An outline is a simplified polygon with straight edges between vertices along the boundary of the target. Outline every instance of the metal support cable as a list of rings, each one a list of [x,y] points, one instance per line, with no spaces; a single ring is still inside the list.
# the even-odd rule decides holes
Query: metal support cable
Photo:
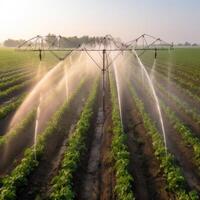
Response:
[[[121,53],[121,50],[110,62],[107,66],[106,70],[107,69],[108,69],[114,61],[118,58]]]
[[[84,49],[87,54],[92,60],[101,71],[102,69],[102,68],[96,61],[90,54],[87,49]]]

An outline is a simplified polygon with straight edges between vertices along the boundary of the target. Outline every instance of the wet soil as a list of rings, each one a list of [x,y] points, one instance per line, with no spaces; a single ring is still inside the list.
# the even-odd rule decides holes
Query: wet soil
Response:
[[[163,172],[160,168],[160,163],[155,157],[151,139],[144,127],[143,122],[136,107],[132,98],[129,90],[122,89],[122,95],[123,121],[124,131],[128,138],[127,141],[128,149],[130,153],[130,171],[134,179],[133,184],[134,192],[136,199],[150,199],[155,200],[166,199],[166,200],[170,199],[174,199],[173,194],[167,191],[166,182]]]
[[[199,182],[200,184],[200,176],[197,168],[194,164],[192,159],[191,158],[193,157],[193,153],[191,148],[187,146],[185,146],[179,133],[173,128],[164,112],[162,112],[164,123],[164,124],[166,131],[166,137],[168,150],[173,154],[175,155],[175,158],[177,163],[181,168],[186,179],[188,184],[189,189],[194,189],[198,191],[200,191]],[[157,122],[156,124],[161,133],[162,133],[161,128],[159,124],[159,120],[155,105],[148,96],[145,92],[145,91],[141,89],[141,83],[139,86],[138,83],[134,80],[132,80],[132,84],[136,87],[137,93],[144,103],[146,111],[147,111],[155,122]]]
[[[60,162],[62,158],[63,152],[63,148],[66,148],[62,141],[67,141],[67,139],[71,129],[73,129],[74,125],[78,119],[80,115],[83,105],[86,99],[86,96],[89,92],[89,86],[88,88],[89,83],[85,84],[83,89],[79,92],[74,100],[70,104],[69,110],[64,114],[64,116],[60,122],[60,129],[49,137],[45,149],[43,156],[39,163],[39,165],[35,171],[29,177],[27,186],[20,190],[17,195],[17,199],[21,200],[34,199],[37,197],[44,198],[48,188],[48,184],[50,184],[52,178],[56,173],[58,171]]]
[[[98,110],[94,128],[91,138],[91,142],[90,144],[88,153],[86,157],[86,167],[82,169],[82,174],[80,183],[80,187],[77,193],[77,199],[84,200],[109,200],[116,199],[114,194],[115,176],[114,177],[113,161],[111,157],[112,128],[111,113],[111,108],[110,95],[108,74],[107,73],[106,90],[106,101],[105,112],[103,112],[101,99],[102,97],[100,91],[98,103],[96,106]]]

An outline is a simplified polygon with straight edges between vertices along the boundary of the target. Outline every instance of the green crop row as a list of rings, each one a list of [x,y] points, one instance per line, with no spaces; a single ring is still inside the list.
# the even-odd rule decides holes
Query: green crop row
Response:
[[[198,66],[195,70],[193,66],[192,68],[189,66],[185,66],[181,65],[173,64],[173,68],[174,66],[177,70],[178,68],[178,71],[184,73],[185,75],[188,74],[188,76],[192,77],[192,80],[196,81],[200,81],[199,72],[199,68]],[[158,63],[163,65],[163,63],[160,62]]]
[[[175,84],[175,82],[173,87],[177,88],[177,90],[178,90],[186,96],[188,96],[193,100],[196,102],[199,102],[200,104],[200,97],[197,95],[193,93],[188,89],[183,87],[179,84]],[[167,84],[169,80],[168,78],[168,74],[165,74],[165,75],[161,73],[158,72],[158,71],[154,71],[157,73],[154,73],[154,74],[157,80],[158,79],[165,81]],[[151,71],[151,67],[148,65],[146,65],[147,69],[147,71]],[[134,64],[137,65],[139,64],[133,60],[131,61],[136,63]]]
[[[158,67],[168,71],[170,71],[171,75],[181,76],[183,78],[187,80],[191,81],[191,80],[197,83],[200,82],[199,74],[198,77],[194,72],[186,70],[188,71],[186,72],[187,71],[183,71],[183,67],[179,68],[176,65],[174,68],[174,65],[162,63],[157,63],[157,65]],[[188,70],[188,67],[187,68]]]
[[[3,145],[7,144],[10,140],[11,139],[18,136],[19,134],[24,132],[24,130],[25,132],[30,123],[32,123],[35,118],[36,114],[36,111],[34,110],[28,114],[17,126],[13,128],[7,133],[3,136],[0,137],[0,148]]]
[[[50,199],[55,200],[65,199],[68,200],[73,199],[75,198],[75,194],[73,190],[73,178],[79,165],[80,165],[81,157],[84,156],[86,148],[86,140],[87,134],[91,125],[91,121],[93,117],[94,113],[94,105],[97,95],[97,91],[98,83],[96,82],[92,89],[84,107],[80,118],[76,126],[76,128],[74,132],[70,138],[67,143],[67,148],[64,154],[64,157],[62,161],[61,168],[57,176],[54,177],[52,181],[52,186],[51,190]]]
[[[8,89],[8,88],[13,86],[17,84],[19,84],[33,77],[34,77],[35,72],[34,74],[34,72],[30,73],[27,73],[25,76],[24,74],[16,78],[16,77],[8,81],[4,81],[0,83],[0,91],[2,91]]]
[[[196,110],[191,107],[190,106],[186,101],[180,100],[180,98],[174,94],[173,94],[167,90],[166,89],[161,82],[163,80],[167,81],[165,77],[157,72],[155,75],[157,77],[153,80],[154,84],[154,87],[155,85],[157,89],[160,90],[161,93],[166,95],[166,97],[176,104],[177,107],[184,112],[185,112],[185,114],[189,116],[198,124],[200,124],[200,116],[196,111]],[[187,91],[179,86],[178,88],[176,84],[177,89],[183,91],[185,94],[186,92]],[[142,83],[138,77],[135,77],[136,80],[140,82],[141,85]],[[198,100],[196,99],[195,99],[194,95],[192,95],[193,99]],[[149,66],[147,70],[149,71]],[[159,79],[160,81],[157,80]]]
[[[175,82],[180,85],[184,88],[189,89],[194,93],[198,92],[199,90],[199,88],[195,85],[197,85],[196,81],[192,81],[192,78],[187,74],[186,76],[184,73],[184,75],[180,72],[174,72],[175,70],[173,67],[173,71],[164,67],[156,63],[156,66],[155,71],[159,73],[164,75],[166,77],[170,76],[169,78]],[[150,67],[147,61],[146,66],[149,66],[147,67],[151,68],[151,65]]]
[[[185,112],[185,114],[189,116],[199,125],[200,125],[200,115],[196,113],[197,112],[193,109],[188,107],[188,104],[185,102],[180,100],[177,96],[173,94],[173,95],[169,92],[156,81],[154,79],[154,82],[159,90],[164,94],[172,101],[176,104],[177,108],[178,108],[184,112]]]
[[[14,70],[18,68],[23,68],[21,67],[27,68],[31,67],[32,68],[37,68],[40,62],[39,57],[37,52],[23,52],[15,51],[15,49],[11,48],[0,48],[0,73],[4,72],[10,70],[8,71]],[[48,67],[49,66],[53,66],[58,62],[57,58],[50,53],[51,52],[46,52],[44,57],[43,58],[43,64]],[[59,54],[63,54],[63,52],[59,53]]]
[[[33,80],[29,80],[25,81],[22,83],[15,85],[11,87],[6,90],[0,92],[0,98],[4,99],[9,97],[11,95],[25,88],[33,82]]]
[[[129,162],[129,153],[127,149],[126,142],[126,136],[123,131],[121,119],[120,118],[118,101],[116,88],[114,84],[114,81],[111,77],[110,82],[110,86],[112,98],[112,112],[113,130],[113,134],[114,134],[112,142],[112,153],[114,162],[116,181],[115,190],[117,197],[118,200],[132,200],[134,199],[134,195],[132,191],[132,185],[133,179],[128,170]]]
[[[199,54],[200,56],[200,48],[175,48],[175,49],[169,52],[167,51],[159,51],[157,58],[157,61],[160,62],[168,64],[172,64],[174,68],[178,67],[182,70],[189,73],[191,72],[194,74],[199,75],[200,59]],[[153,61],[154,57],[154,51],[147,51],[141,58],[149,61]]]
[[[6,105],[2,106],[1,105],[0,112],[0,119],[2,119],[6,117],[9,113],[16,110],[22,102],[24,99],[26,95],[27,94],[22,94],[22,95],[13,101]]]
[[[175,80],[172,76],[172,81],[173,79],[174,83],[178,83],[176,85],[177,90],[178,89],[190,97],[194,100],[200,102],[200,98],[199,95],[197,95],[195,91],[199,91],[198,86],[197,88],[196,83],[193,83],[189,81],[187,84],[187,81],[179,77],[175,77]],[[154,74],[158,77],[167,81],[169,81],[168,78],[168,72],[164,71],[166,72],[161,71],[160,67],[157,67],[156,70],[156,74]],[[150,59],[149,57],[149,59],[145,59],[145,63],[148,63],[149,63]],[[147,64],[148,70],[152,69],[150,68],[152,67],[148,65],[150,64]],[[195,76],[195,73],[191,75],[191,76]],[[191,69],[190,71],[192,71]],[[170,76],[171,78],[171,75]]]
[[[2,72],[0,72],[0,80],[3,80],[8,78],[14,75],[22,73],[27,70],[26,69],[25,67],[17,67],[19,68],[11,69],[9,70],[8,68],[6,71]]]
[[[77,90],[71,96],[69,100],[69,101],[64,102],[63,104],[58,110],[52,117],[44,131],[40,134],[39,135],[38,140],[36,145],[29,148],[25,151],[24,157],[21,161],[19,165],[11,172],[11,174],[3,178],[2,183],[3,185],[0,189],[0,200],[12,200],[16,199],[17,195],[17,190],[25,185],[26,185],[27,181],[28,181],[28,177],[34,170],[38,165],[41,158],[44,152],[46,144],[47,139],[54,133],[64,127],[60,127],[60,122],[63,117],[64,113],[68,111],[70,103],[71,103],[76,96],[76,95],[81,89],[84,82],[82,80]]]
[[[200,140],[192,134],[192,133],[189,128],[186,127],[176,115],[169,107],[165,106],[164,102],[160,101],[162,108],[166,114],[173,126],[176,131],[181,134],[182,137],[184,142],[188,145],[191,145],[193,149],[195,158],[195,163],[198,167],[200,170]],[[154,80],[154,82],[159,90],[169,98],[170,98],[170,100],[175,102],[177,107],[185,112],[185,114],[190,116],[197,124],[200,124],[200,116],[192,109],[187,109],[187,104],[183,102],[180,102],[179,98],[173,95],[164,89],[158,82]],[[146,93],[150,93],[149,92],[146,88]],[[136,78],[138,82],[140,80]]]
[[[164,102],[162,102],[161,106],[175,129],[178,133],[180,133],[185,143],[191,145],[193,149],[195,157],[195,162],[199,169],[200,169],[200,140],[192,134],[191,130],[184,125],[179,119],[176,115],[174,111],[172,111],[169,107],[165,106]],[[190,116],[196,123],[200,125],[200,116],[192,109],[186,109],[187,105],[179,100],[178,97],[174,96],[168,92],[157,83],[158,88],[160,89],[162,93],[166,94],[171,100],[175,102],[177,107],[185,112],[185,114]]]
[[[146,113],[143,102],[139,99],[136,92],[129,82],[129,87],[133,100],[136,105],[139,112],[143,120],[144,126],[148,132],[148,133],[151,137],[155,155],[156,157],[160,162],[160,166],[164,173],[169,191],[170,191],[176,195],[176,199],[183,200],[195,200],[199,199],[197,194],[194,190],[188,193],[186,190],[186,181],[184,177],[180,168],[176,165],[175,161],[174,156],[165,149],[165,146],[162,138],[155,125],[148,114]]]
[[[199,84],[195,81],[192,81],[190,77],[189,76],[186,80],[186,78],[182,76],[181,75],[180,73],[174,74],[173,73],[170,75],[170,79],[171,79],[175,82],[179,84],[183,87],[189,89],[194,93],[200,92],[198,85]],[[167,74],[169,73],[167,72],[159,70],[162,71],[160,72],[166,75]]]
[[[175,112],[170,109],[170,107],[166,106],[165,106],[164,102],[162,102],[160,101],[163,109],[173,126],[176,131],[182,136],[183,140],[187,145],[191,145],[193,149],[195,157],[195,162],[199,169],[200,169],[200,140],[192,134],[191,130],[184,125],[179,119],[176,115]],[[187,109],[188,105],[185,102],[181,101],[180,100],[177,96],[173,95],[167,91],[156,81],[154,81],[159,90],[169,98],[170,98],[170,100],[175,102],[177,107],[185,112],[185,114],[189,116],[199,125],[200,125],[200,117],[196,112],[195,110],[191,109]]]
[[[2,76],[4,77],[0,78],[0,83],[10,81],[15,79],[19,77],[27,74],[33,71],[32,69],[27,69],[23,70],[25,69],[21,70],[23,69],[20,70],[15,72],[15,71],[11,74],[6,75],[8,76]]]
[[[199,89],[198,85],[197,84],[190,81],[187,81],[182,78],[183,77],[175,76],[170,76],[170,80],[171,80],[178,84],[182,87],[188,90],[190,90],[191,93],[195,95],[200,92]],[[160,68],[156,68],[156,71],[161,74],[162,74],[166,77],[168,77],[168,72],[166,71],[161,70]]]
[[[160,100],[160,101],[162,108],[166,114],[173,126],[176,131],[182,136],[183,140],[187,145],[191,145],[193,149],[195,162],[199,169],[200,169],[200,140],[192,134],[191,130],[184,125],[181,121],[176,115],[174,111],[173,111]],[[181,101],[175,96],[166,91],[162,86],[157,83],[159,82],[155,82],[157,87],[159,88],[161,92],[167,95],[170,100],[175,102],[177,107],[185,112],[185,114],[190,116],[197,124],[200,124],[200,116],[192,109],[186,109],[187,105],[183,102],[179,102]]]
[[[172,77],[178,77],[184,79],[185,81],[192,82],[196,84],[200,83],[200,79],[198,74],[198,76],[194,76],[197,75],[193,72],[188,73],[190,72],[189,71],[185,72],[182,68],[177,68],[179,67],[175,66],[171,63],[166,63],[168,64],[164,63],[156,62],[156,70],[158,69],[164,72],[165,74],[169,74],[171,78]],[[151,68],[152,63],[148,62],[150,61],[145,61],[145,65],[150,67]]]
[[[193,93],[188,89],[181,87],[181,85],[176,84],[175,87],[181,92],[190,97],[194,100],[200,103],[200,97],[197,95]],[[162,74],[158,72],[154,75],[156,75],[156,77],[161,79],[162,80],[163,78],[164,81],[168,81],[166,76],[165,76]]]
[[[189,129],[177,118],[175,113],[168,107],[166,107],[163,103],[161,104],[164,111],[167,115],[167,116],[172,124],[175,130],[182,136],[183,140],[187,145],[191,145],[193,149],[195,162],[198,167],[199,170],[200,168],[200,140],[191,133],[190,129]]]

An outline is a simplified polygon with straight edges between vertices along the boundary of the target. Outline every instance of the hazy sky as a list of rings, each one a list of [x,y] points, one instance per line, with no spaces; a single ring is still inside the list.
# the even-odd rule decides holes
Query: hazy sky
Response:
[[[129,40],[134,38],[143,33],[148,33],[169,41],[180,42],[187,41],[200,43],[200,0],[0,0],[0,42],[8,38],[28,38],[38,34],[45,35],[49,33],[59,34],[64,36],[99,35],[112,34],[113,36],[120,37],[125,40]]]

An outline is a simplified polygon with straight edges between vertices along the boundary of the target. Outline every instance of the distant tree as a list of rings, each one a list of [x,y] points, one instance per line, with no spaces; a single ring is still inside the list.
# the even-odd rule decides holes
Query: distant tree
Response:
[[[56,35],[52,34],[49,33],[46,37],[46,41],[49,47],[50,46],[51,47],[59,45],[58,44],[58,37],[57,39]]]
[[[192,46],[198,46],[198,44],[194,43],[193,42]]]
[[[18,40],[8,39],[4,41],[3,45],[6,47],[16,47],[23,43],[25,40]]]
[[[79,37],[75,36],[71,37],[60,37],[50,33],[46,36],[45,41],[49,47],[57,47],[59,46],[63,48],[75,48],[83,44],[88,44],[92,46],[93,45],[101,43],[103,37],[90,37],[86,35],[86,36]],[[9,47],[16,47],[23,43],[25,41],[23,40],[17,40],[9,39],[5,41],[4,42],[4,46]]]
[[[186,43],[183,45],[187,46],[191,46],[192,45],[188,42],[184,42]]]
[[[177,46],[183,46],[183,44],[182,43],[178,43]]]
[[[97,37],[81,36],[83,37],[72,36],[74,37],[61,37],[60,40],[60,47],[69,48],[74,48],[79,46],[83,44],[86,44],[95,45],[95,44],[100,42],[100,38],[98,37]]]

